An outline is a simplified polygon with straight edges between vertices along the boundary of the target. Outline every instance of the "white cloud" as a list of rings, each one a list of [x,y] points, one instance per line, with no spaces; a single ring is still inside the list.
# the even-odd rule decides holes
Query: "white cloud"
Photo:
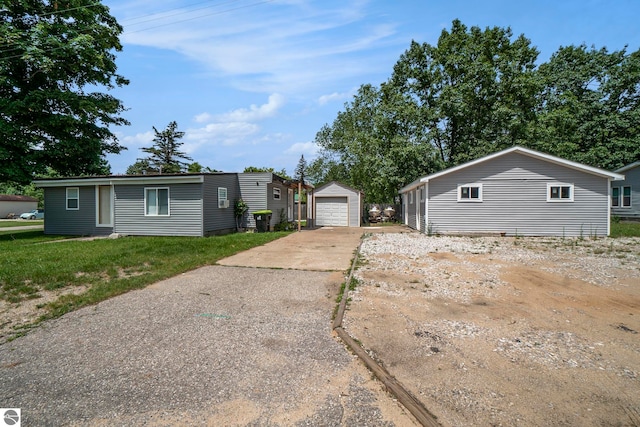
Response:
[[[350,90],[349,92],[345,92],[341,93],[335,92],[327,95],[323,95],[318,98],[318,105],[324,105],[328,103],[333,102],[344,100],[351,98],[355,92]]]
[[[211,121],[213,118],[214,117],[210,114],[205,112],[195,116],[194,119],[195,122],[199,123],[203,123]]]
[[[276,93],[269,96],[267,103],[259,106],[252,104],[248,109],[244,108],[237,109],[227,113],[215,116],[216,121],[229,122],[251,122],[260,120],[274,116],[277,112],[284,104],[284,97],[281,95]]]
[[[312,157],[319,151],[319,147],[315,143],[310,141],[310,142],[295,143],[283,152],[286,154],[297,154],[308,155],[308,157]]]
[[[155,136],[154,132],[149,131],[142,133],[138,133],[132,136],[125,136],[123,137],[119,136],[120,142],[123,145],[129,148],[136,147],[136,148],[146,146],[150,146]]]
[[[185,149],[188,145],[192,152],[204,146],[220,145],[231,146],[246,142],[246,138],[259,133],[260,126],[251,123],[237,122],[229,122],[227,123],[212,123],[200,128],[188,129],[185,134]]]
[[[341,2],[307,2],[291,1],[270,3],[254,7],[243,7],[233,11],[231,7],[208,8],[191,15],[186,13],[183,18],[202,17],[182,22],[183,14],[172,15],[145,25],[122,19],[125,29],[122,39],[124,43],[173,50],[205,66],[218,77],[225,77],[234,87],[249,91],[297,95],[324,87],[335,81],[369,74],[372,69],[387,67],[371,57],[364,58],[360,53],[379,49],[390,42],[397,43],[390,38],[397,33],[395,25],[388,23],[371,24],[367,1],[353,0]],[[148,4],[140,3],[139,11],[148,15]],[[130,16],[135,13],[129,8],[121,11]]]

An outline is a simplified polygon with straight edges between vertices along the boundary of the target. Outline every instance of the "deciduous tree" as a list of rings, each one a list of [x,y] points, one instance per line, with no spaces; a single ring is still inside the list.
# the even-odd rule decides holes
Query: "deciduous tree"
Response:
[[[109,168],[103,156],[108,153],[118,153],[123,149],[111,129],[115,126],[127,124],[126,120],[119,115],[125,110],[120,100],[95,89],[104,88],[109,89],[127,84],[127,80],[116,73],[115,52],[122,50],[119,39],[122,29],[107,7],[98,2],[75,0],[58,1],[36,0],[14,0],[3,3],[0,9],[0,141],[0,181],[28,182],[49,167],[64,175],[102,174]]]
[[[541,101],[538,112],[539,124],[534,144],[536,148],[568,159],[611,170],[640,159],[640,50],[628,54],[625,49],[609,53],[606,48],[596,49],[582,45],[562,47],[554,53],[548,62],[540,66],[539,70],[544,86],[540,97]]]

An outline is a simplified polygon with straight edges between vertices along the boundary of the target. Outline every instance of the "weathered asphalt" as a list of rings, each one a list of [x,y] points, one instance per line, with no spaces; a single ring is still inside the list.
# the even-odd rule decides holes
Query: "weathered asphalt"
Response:
[[[25,336],[0,346],[0,408],[21,407],[24,425],[217,425],[266,426],[304,425],[343,426],[365,425],[370,426],[417,425],[331,332],[331,315],[337,290],[344,277],[363,230],[335,228],[300,232],[223,261],[218,265],[201,268],[77,311],[45,323]],[[306,250],[306,258],[281,253],[287,248],[298,248],[297,255]],[[231,266],[245,264],[247,258],[262,268]]]

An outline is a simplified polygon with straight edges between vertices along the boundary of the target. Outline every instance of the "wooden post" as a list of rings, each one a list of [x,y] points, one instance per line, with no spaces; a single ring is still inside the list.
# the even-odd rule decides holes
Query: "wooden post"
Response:
[[[302,186],[301,181],[299,181],[298,186],[298,231],[301,231],[301,190]]]

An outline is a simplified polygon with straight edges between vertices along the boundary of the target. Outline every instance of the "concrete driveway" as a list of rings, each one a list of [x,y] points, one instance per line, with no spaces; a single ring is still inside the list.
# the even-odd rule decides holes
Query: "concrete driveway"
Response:
[[[324,227],[313,230],[305,230],[291,234],[283,238],[249,250],[219,261],[218,265],[287,269],[294,269],[316,271],[345,271],[349,269],[363,232],[363,228],[329,227]]]
[[[364,230],[336,228],[301,232],[221,261],[218,265],[201,268],[77,311],[42,325],[25,336],[0,346],[0,408],[22,408],[23,425],[213,425],[237,426],[342,425],[395,426],[416,425],[412,418],[384,391],[382,387],[331,332],[331,318],[335,296]]]

